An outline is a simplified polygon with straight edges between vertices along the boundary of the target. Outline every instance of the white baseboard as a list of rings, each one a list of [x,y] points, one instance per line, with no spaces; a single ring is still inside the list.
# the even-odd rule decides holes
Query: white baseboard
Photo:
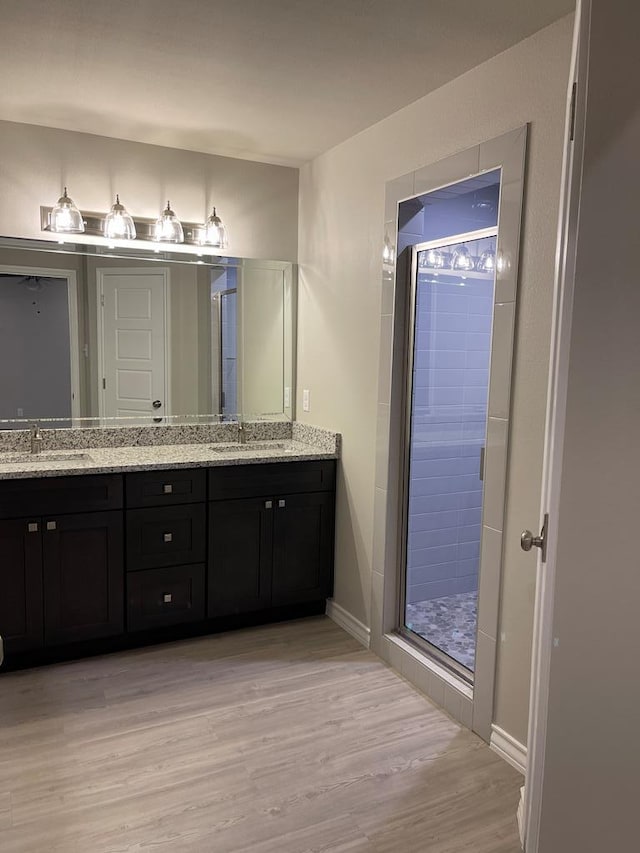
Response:
[[[524,809],[524,793],[525,789],[523,785],[520,789],[520,797],[517,812],[517,819],[520,841],[521,846],[524,851],[525,847],[525,832]]]
[[[327,599],[326,615],[364,646],[367,650],[370,646],[370,629],[342,607],[331,599]]]
[[[527,748],[504,730],[493,724],[489,747],[493,750],[517,770],[525,776],[527,761]]]

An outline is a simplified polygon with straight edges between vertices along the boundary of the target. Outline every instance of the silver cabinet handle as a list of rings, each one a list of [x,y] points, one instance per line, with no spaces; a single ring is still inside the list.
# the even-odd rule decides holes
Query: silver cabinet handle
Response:
[[[57,525],[55,521],[47,521],[46,526],[47,531],[53,531],[57,530]]]
[[[265,507],[265,509],[272,509],[273,505],[273,501],[271,500],[267,500],[264,505]]]
[[[172,601],[172,594],[170,593],[165,593],[163,596],[163,603],[171,603]]]
[[[39,530],[39,524],[37,523],[28,523],[27,528],[29,533],[37,533]]]
[[[163,493],[166,494],[172,494],[173,490],[173,488],[172,484],[164,484],[163,487]]]
[[[173,534],[171,532],[167,532],[163,534],[163,539],[165,543],[169,543],[172,542],[173,538]]]
[[[284,508],[286,505],[286,501],[283,499],[279,499],[278,502],[278,507],[280,508]]]

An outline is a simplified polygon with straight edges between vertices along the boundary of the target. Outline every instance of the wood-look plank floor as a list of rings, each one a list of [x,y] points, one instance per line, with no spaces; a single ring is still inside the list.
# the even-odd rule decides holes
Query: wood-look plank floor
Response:
[[[323,616],[0,676],[0,850],[4,853],[165,853],[515,853],[519,852],[515,816],[521,777],[469,732],[459,726],[378,659]]]

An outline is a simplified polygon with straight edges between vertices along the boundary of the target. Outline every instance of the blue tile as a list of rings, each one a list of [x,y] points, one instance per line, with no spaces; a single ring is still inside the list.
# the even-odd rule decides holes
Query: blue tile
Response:
[[[446,511],[425,512],[419,513],[416,509],[414,503],[410,504],[409,528],[409,532],[413,533],[451,528],[457,529],[458,521],[458,513],[455,509]]]
[[[409,533],[408,544],[411,551],[422,549],[436,548],[442,546],[458,545],[457,539],[458,535],[458,531],[457,527],[449,527],[426,531],[417,531]],[[459,552],[456,552],[456,559]],[[474,556],[470,554],[464,556]]]
[[[442,494],[436,494],[424,496],[414,495],[412,492],[410,483],[410,491],[409,510],[411,514],[438,513],[458,509],[458,496],[456,493]]]
[[[486,418],[486,411],[488,392],[488,388],[485,386],[479,386],[477,387],[468,387],[464,388],[463,401],[465,405],[477,405],[483,407],[483,414]]]
[[[448,562],[457,562],[458,556],[458,544],[416,549],[408,548],[408,567],[425,566],[431,566]]]
[[[484,387],[488,388],[489,382],[489,372],[487,368],[469,368],[464,371],[464,377],[462,381],[465,387]]]
[[[457,524],[461,526],[470,525],[480,525],[481,523],[482,509],[481,504],[479,504],[470,508],[463,508],[458,511],[458,515]],[[469,495],[474,493],[464,493]]]
[[[480,552],[480,541],[475,541],[473,542],[465,542],[458,545],[458,557],[460,561],[469,560],[478,561]]]
[[[466,332],[465,349],[473,351],[480,351],[487,354],[487,359],[490,349],[490,334],[482,332]]]
[[[481,535],[481,526],[479,525],[474,525],[464,526],[459,529],[459,542],[479,542]]]
[[[460,509],[464,509],[482,507],[482,500],[483,494],[482,490],[471,490],[459,493],[457,496],[457,505]]]

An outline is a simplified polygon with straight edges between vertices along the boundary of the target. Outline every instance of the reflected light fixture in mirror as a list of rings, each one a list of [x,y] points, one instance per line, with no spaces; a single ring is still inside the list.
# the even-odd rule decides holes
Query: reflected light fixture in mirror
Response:
[[[225,249],[228,245],[228,236],[227,231],[221,219],[217,214],[216,208],[213,206],[213,212],[208,218],[204,225],[204,235],[202,241],[205,244],[218,248]]]
[[[468,248],[465,246],[460,246],[453,252],[452,265],[452,269],[462,271],[469,271],[474,269],[474,261],[469,252]]]
[[[496,260],[494,250],[486,250],[481,255],[479,259],[477,268],[479,272],[492,273],[496,268]]]
[[[110,213],[106,217],[104,225],[104,237],[111,239],[136,239],[136,229],[133,219],[119,199],[119,195],[116,195],[116,202],[112,205]]]
[[[182,224],[171,208],[169,200],[162,214],[155,224],[154,240],[158,242],[180,243],[184,242],[184,234]]]
[[[59,198],[50,215],[50,231],[57,233],[84,233],[85,227],[81,213],[67,193],[67,187],[64,187],[63,195]]]

